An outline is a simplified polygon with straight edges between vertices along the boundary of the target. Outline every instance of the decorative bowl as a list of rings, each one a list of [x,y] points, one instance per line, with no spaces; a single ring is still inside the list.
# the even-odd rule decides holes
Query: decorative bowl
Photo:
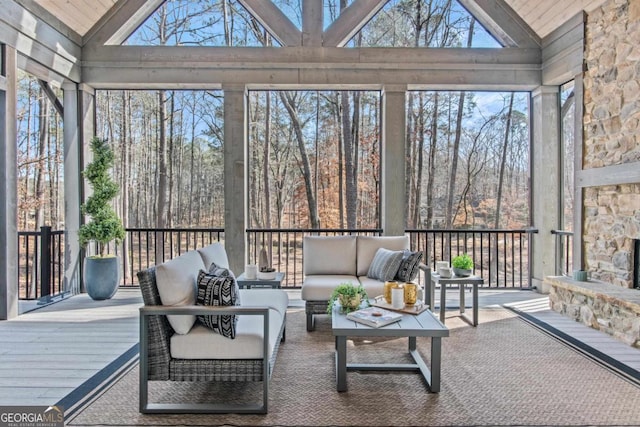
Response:
[[[472,270],[470,269],[462,269],[454,267],[453,270],[455,276],[460,277],[467,277],[471,276],[472,272]]]
[[[276,277],[277,272],[276,271],[270,272],[258,271],[257,276],[258,279],[261,280],[274,280]]]

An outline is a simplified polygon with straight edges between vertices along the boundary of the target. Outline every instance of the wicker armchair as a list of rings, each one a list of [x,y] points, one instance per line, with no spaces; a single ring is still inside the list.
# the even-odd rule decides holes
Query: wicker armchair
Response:
[[[172,358],[170,350],[170,339],[174,332],[166,317],[166,314],[189,315],[214,314],[237,314],[259,316],[263,317],[263,337],[269,337],[269,307],[246,307],[240,306],[218,307],[192,306],[168,307],[162,305],[156,282],[155,267],[137,273],[145,306],[140,309],[140,371],[139,410],[143,413],[266,413],[268,408],[268,392],[270,375],[274,365],[279,345],[283,341],[286,321],[284,318],[269,359],[269,339],[263,339],[263,359],[180,359]],[[215,403],[197,404],[192,403],[164,404],[148,402],[148,381],[263,381],[262,404],[232,405]]]

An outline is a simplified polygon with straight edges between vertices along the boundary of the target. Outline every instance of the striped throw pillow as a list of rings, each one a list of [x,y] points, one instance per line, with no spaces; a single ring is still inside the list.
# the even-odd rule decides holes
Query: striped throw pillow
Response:
[[[214,275],[201,270],[198,275],[196,301],[196,305],[211,306],[232,306],[239,305],[239,289],[234,275]],[[198,315],[197,318],[200,323],[218,333],[230,339],[234,339],[236,334],[237,315]]]

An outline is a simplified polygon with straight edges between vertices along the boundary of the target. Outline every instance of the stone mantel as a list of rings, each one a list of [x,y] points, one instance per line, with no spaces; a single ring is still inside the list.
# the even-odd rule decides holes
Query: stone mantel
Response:
[[[603,282],[592,280],[585,282],[580,282],[564,276],[550,276],[545,278],[545,282],[550,288],[550,305],[551,309],[593,328],[607,333],[629,345],[640,348],[640,290],[621,287]]]

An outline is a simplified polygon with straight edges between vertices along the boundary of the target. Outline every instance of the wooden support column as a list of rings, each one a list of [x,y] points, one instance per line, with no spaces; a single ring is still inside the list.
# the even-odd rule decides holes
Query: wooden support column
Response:
[[[4,182],[0,189],[0,320],[12,319],[18,315],[18,297],[19,299],[17,256],[18,247],[17,232],[17,146],[16,142],[17,122],[16,116],[17,100],[17,54],[15,48],[2,44],[0,62],[1,66],[0,79],[0,179]]]
[[[543,288],[543,280],[546,276],[555,275],[555,235],[550,234],[552,230],[561,228],[561,221],[562,203],[561,198],[562,192],[560,175],[562,171],[559,104],[559,86],[541,86],[532,92],[532,130],[531,159],[531,222],[533,227],[538,229],[538,233],[532,235],[531,264],[532,285],[542,292],[547,293],[548,289]]]
[[[381,224],[384,235],[401,235],[405,233],[406,223],[405,178],[406,93],[407,89],[406,85],[385,86],[382,95],[382,161],[381,165],[382,181],[381,208]]]
[[[81,174],[88,154],[85,142],[91,139],[94,133],[95,123],[95,106],[93,89],[85,85],[78,85],[74,83],[67,83],[63,85],[64,97],[64,162],[65,222],[65,251],[64,290],[76,294],[84,291],[82,280],[82,253],[78,239],[78,231],[82,221],[80,206],[84,200],[85,190],[85,184]]]
[[[248,150],[246,133],[247,127],[247,98],[246,85],[223,85],[224,97],[224,201],[225,217],[224,232],[225,246],[229,258],[230,268],[238,275],[243,272],[246,261],[246,238],[245,233],[247,221],[247,193],[248,183],[245,178]]]

